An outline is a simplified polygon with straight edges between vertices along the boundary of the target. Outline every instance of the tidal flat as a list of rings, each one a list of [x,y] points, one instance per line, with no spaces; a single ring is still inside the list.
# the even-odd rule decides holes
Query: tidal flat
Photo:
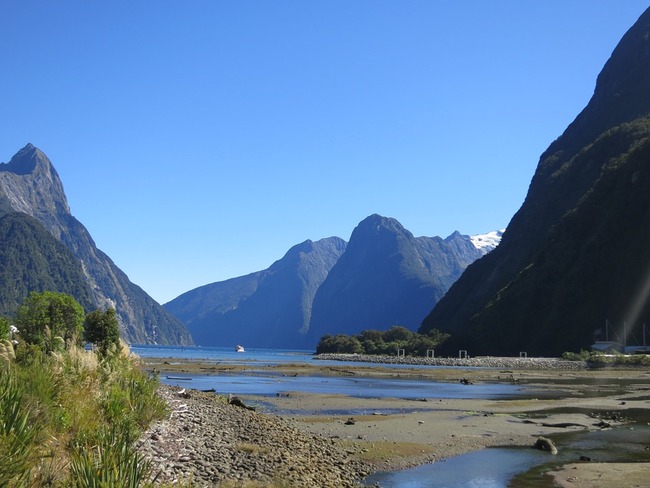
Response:
[[[568,433],[623,428],[629,425],[648,424],[650,408],[650,370],[643,368],[562,369],[486,368],[402,367],[398,369],[390,365],[367,366],[344,362],[337,364],[304,363],[271,365],[247,364],[217,364],[213,361],[189,360],[174,358],[143,358],[143,367],[164,377],[176,375],[251,376],[262,374],[291,377],[302,376],[365,378],[417,379],[439,383],[460,384],[469,390],[495,384],[521,386],[521,393],[495,399],[475,398],[436,398],[435,389],[424,391],[421,398],[371,398],[346,395],[286,391],[273,395],[239,395],[243,402],[256,408],[256,414],[278,418],[292,429],[327,441],[346,455],[350,461],[367,467],[364,472],[396,470],[433,462],[490,447],[533,446],[539,436],[551,438]],[[648,471],[650,453],[645,451],[628,463],[577,462],[566,466],[556,466],[541,475],[554,477],[555,482],[580,486],[580,480],[593,480],[595,475],[606,486],[634,486],[634,481]],[[227,396],[230,392],[216,388],[216,394]]]

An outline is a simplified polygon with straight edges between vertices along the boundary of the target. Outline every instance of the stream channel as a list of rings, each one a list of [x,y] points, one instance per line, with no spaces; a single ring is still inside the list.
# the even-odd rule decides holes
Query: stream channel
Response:
[[[627,411],[631,422],[619,428],[599,431],[567,433],[551,436],[560,451],[556,456],[531,448],[490,448],[405,470],[377,473],[366,478],[364,484],[370,487],[393,488],[541,488],[552,486],[544,473],[557,466],[579,461],[582,456],[598,462],[621,462],[650,461],[650,415],[645,408]],[[291,363],[312,362],[312,351],[259,350],[252,354],[237,354],[233,349],[160,346],[133,346],[132,351],[143,357],[201,359],[218,361],[223,364],[260,365],[260,370],[233,374],[203,375],[176,374],[161,377],[162,383],[197,389],[245,395],[274,396],[289,391],[311,393],[337,394],[371,398],[392,398],[417,399],[428,396],[438,398],[474,398],[490,400],[501,398],[540,396],[546,392],[521,385],[507,384],[478,384],[469,389],[459,384],[419,379],[329,377],[313,376],[286,376],[265,371],[263,366]],[[368,412],[347,410],[320,414],[361,415]],[[291,414],[313,414],[317,412],[300,411]],[[356,365],[373,366],[371,362]],[[340,362],[330,362],[340,366]]]

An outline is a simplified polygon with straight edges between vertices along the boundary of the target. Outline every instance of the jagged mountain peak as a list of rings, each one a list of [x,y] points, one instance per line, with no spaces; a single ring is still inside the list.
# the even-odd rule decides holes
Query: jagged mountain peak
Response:
[[[44,153],[32,144],[30,142],[15,154],[8,163],[0,163],[0,171],[4,171],[20,175],[27,175],[35,172],[39,170],[51,173],[52,172],[56,173],[50,161]]]
[[[60,238],[63,231],[60,219],[70,215],[70,210],[61,180],[53,165],[45,154],[32,144],[28,144],[15,154],[8,163],[0,164],[0,198],[14,211],[22,212],[39,220],[55,237]]]
[[[470,239],[472,243],[481,253],[486,254],[492,251],[498,246],[505,231],[505,229],[500,229],[502,230],[498,230],[487,232],[487,233],[470,236]]]
[[[104,253],[99,250],[85,227],[71,215],[62,183],[54,167],[47,156],[32,144],[27,144],[6,163],[0,165],[0,217],[14,213],[22,213],[34,218],[45,230],[69,249],[78,261],[91,296],[92,306],[102,308],[109,306],[115,307],[121,324],[123,337],[130,342],[155,342],[188,344],[192,342],[190,335],[183,325],[168,313],[139,287],[130,282],[127,277]],[[58,259],[55,255],[48,257],[50,261]],[[16,279],[6,275],[3,279]],[[83,297],[75,296],[84,303]]]

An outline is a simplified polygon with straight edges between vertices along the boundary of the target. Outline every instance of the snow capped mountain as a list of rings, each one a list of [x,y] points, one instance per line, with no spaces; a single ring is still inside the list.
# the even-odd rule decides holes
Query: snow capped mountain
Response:
[[[483,234],[475,235],[470,237],[472,244],[480,251],[485,255],[497,247],[505,230],[504,228],[500,230],[493,231]]]

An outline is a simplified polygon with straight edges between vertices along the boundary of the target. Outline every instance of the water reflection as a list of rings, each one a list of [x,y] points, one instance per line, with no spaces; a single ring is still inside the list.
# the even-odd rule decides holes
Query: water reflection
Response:
[[[648,442],[650,438],[650,427],[644,424],[632,424],[615,429],[586,432],[574,432],[553,436],[559,450],[558,456],[552,456],[547,453],[530,448],[490,448],[407,470],[373,474],[364,481],[365,486],[379,486],[383,488],[457,488],[466,487],[499,488],[517,487],[536,488],[547,488],[549,481],[541,475],[559,465],[576,462],[587,457],[594,462],[631,462],[650,461]]]
[[[483,488],[507,488],[509,480],[518,473],[525,471],[548,459],[549,454],[532,449],[510,448],[490,448],[411,469],[392,472],[378,473],[365,479],[364,486],[380,486],[384,488],[466,488],[470,487]]]
[[[230,393],[240,395],[277,395],[288,392],[299,392],[323,394],[334,394],[362,398],[396,398],[416,400],[443,399],[487,399],[510,398],[518,396],[529,390],[519,385],[507,384],[482,384],[466,385],[433,381],[425,379],[379,378],[359,378],[320,376],[290,376],[267,374],[247,374],[194,375],[186,374],[177,374],[161,377],[162,383],[202,390],[214,389],[217,393],[226,394]]]

